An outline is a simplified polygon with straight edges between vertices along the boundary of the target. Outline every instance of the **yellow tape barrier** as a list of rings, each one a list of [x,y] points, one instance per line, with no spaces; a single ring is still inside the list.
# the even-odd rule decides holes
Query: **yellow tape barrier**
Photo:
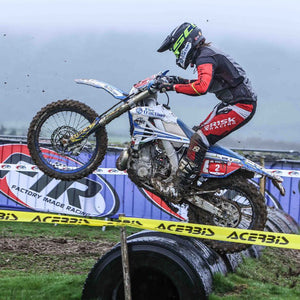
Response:
[[[56,224],[80,225],[95,226],[101,227],[104,226],[128,226],[141,229],[145,229],[186,236],[198,238],[210,239],[231,242],[277,247],[281,248],[298,249],[300,250],[300,235],[294,234],[279,233],[251,230],[213,226],[207,225],[178,222],[147,219],[137,218],[121,217],[115,221],[108,221],[90,218],[62,215],[34,212],[26,212],[16,211],[0,210],[0,221],[7,221]]]

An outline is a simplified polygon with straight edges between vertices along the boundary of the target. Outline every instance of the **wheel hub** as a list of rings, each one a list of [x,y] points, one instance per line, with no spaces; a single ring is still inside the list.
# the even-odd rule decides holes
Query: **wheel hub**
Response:
[[[229,227],[236,227],[239,225],[241,218],[241,211],[239,206],[234,202],[226,199],[222,199],[222,197],[220,197],[219,202],[214,205],[222,211],[222,216],[215,216],[214,218],[214,222],[216,226]]]
[[[69,146],[68,148],[68,142],[69,138],[78,132],[75,128],[68,126],[60,126],[54,130],[51,136],[51,143],[53,148],[57,153],[62,154],[68,154],[65,152],[71,152],[75,156],[78,151],[75,150],[79,147],[78,146],[77,144],[74,148],[74,145],[71,150]]]

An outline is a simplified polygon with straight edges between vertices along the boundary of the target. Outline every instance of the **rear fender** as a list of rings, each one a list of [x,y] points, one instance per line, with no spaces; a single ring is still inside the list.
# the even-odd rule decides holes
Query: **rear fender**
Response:
[[[285,196],[285,190],[282,184],[283,180],[281,177],[268,171],[263,167],[256,163],[244,158],[242,159],[234,158],[227,156],[217,154],[213,153],[209,153],[206,157],[203,164],[200,176],[204,177],[208,177],[221,178],[227,177],[238,171],[248,178],[257,177],[266,177],[270,179],[276,188],[280,191],[281,195]]]
[[[247,159],[245,159],[243,169],[249,170],[254,172],[257,176],[255,177],[259,177],[263,176],[268,178],[271,179],[271,180],[273,184],[279,191],[282,196],[286,195],[285,194],[285,189],[283,186],[283,181],[282,177],[279,176],[270,172],[263,167]]]

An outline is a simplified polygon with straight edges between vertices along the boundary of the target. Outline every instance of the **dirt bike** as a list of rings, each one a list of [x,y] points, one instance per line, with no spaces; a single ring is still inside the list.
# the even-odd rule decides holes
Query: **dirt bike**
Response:
[[[257,174],[271,178],[274,184],[284,193],[281,178],[269,173],[257,164],[230,150],[218,145],[211,146],[207,153],[200,173],[194,183],[179,202],[174,199],[165,199],[160,192],[152,186],[151,181],[153,177],[167,180],[174,177],[180,160],[187,150],[190,139],[194,131],[186,125],[171,112],[169,105],[169,97],[167,93],[167,104],[158,104],[158,84],[162,82],[169,82],[171,77],[166,76],[166,72],[161,72],[135,84],[128,94],[107,83],[91,79],[79,79],[74,81],[79,84],[83,84],[103,89],[120,101],[101,115],[97,115],[95,111],[85,104],[74,100],[62,100],[51,103],[40,110],[33,119],[30,125],[28,133],[28,147],[33,160],[40,170],[51,177],[63,180],[75,180],[86,176],[96,170],[101,163],[105,155],[108,142],[105,126],[113,120],[127,112],[129,117],[131,141],[130,146],[122,151],[117,161],[117,169],[126,170],[130,179],[137,185],[161,197],[166,203],[172,207],[180,205],[187,207],[187,216],[190,223],[210,224],[218,226],[260,230],[264,230],[267,214],[266,210],[265,199],[251,179]],[[208,240],[204,241],[213,248],[222,253],[240,251],[249,246],[245,244]]]

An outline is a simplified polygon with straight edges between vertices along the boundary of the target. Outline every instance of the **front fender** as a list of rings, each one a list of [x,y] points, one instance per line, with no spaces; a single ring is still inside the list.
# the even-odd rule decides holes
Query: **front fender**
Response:
[[[126,99],[128,96],[128,94],[121,90],[115,87],[110,84],[100,81],[98,81],[94,79],[75,79],[75,82],[78,84],[83,84],[95,87],[96,88],[100,88],[105,90],[117,99],[122,100]]]

